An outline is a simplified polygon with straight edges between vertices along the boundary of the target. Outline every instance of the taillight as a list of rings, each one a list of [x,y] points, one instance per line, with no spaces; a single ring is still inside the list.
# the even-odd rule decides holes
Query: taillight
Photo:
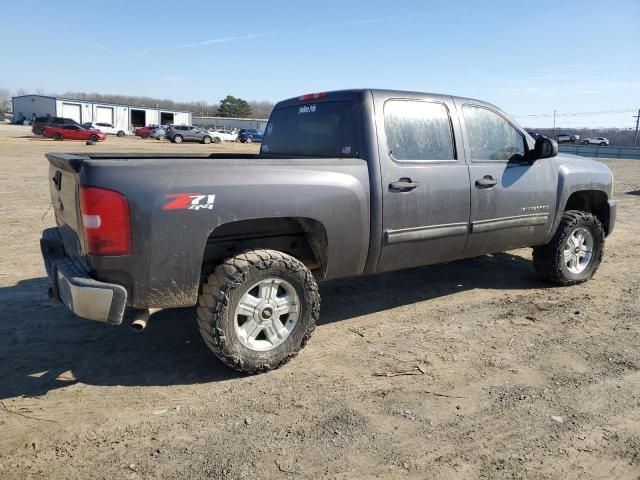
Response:
[[[131,232],[128,202],[125,196],[118,192],[96,187],[80,187],[80,210],[81,210],[86,252],[90,255],[127,255],[131,253]]]
[[[299,98],[300,101],[304,101],[313,100],[325,97],[327,93],[323,92],[319,92],[321,93],[314,93],[306,94],[300,97]]]

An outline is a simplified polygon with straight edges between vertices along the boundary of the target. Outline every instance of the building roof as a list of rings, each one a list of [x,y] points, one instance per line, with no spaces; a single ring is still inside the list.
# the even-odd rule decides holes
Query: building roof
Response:
[[[29,94],[25,95],[15,96],[12,99],[28,97],[32,97],[49,98],[55,100],[78,102],[82,102],[86,103],[103,105],[108,106],[119,106],[140,109],[146,109],[159,110],[169,112],[184,113],[188,113],[193,115],[193,112],[189,111],[173,109],[169,108],[157,107],[153,107],[137,105],[127,104],[122,104],[110,102],[104,102],[96,100],[88,100],[78,99],[63,97],[58,97],[36,94]]]

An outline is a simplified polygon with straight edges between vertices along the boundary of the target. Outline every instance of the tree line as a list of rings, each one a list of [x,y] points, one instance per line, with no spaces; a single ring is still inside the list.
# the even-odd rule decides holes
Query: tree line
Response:
[[[218,103],[210,103],[204,100],[198,101],[180,102],[169,99],[163,99],[145,96],[136,96],[116,94],[106,94],[68,91],[63,93],[55,93],[47,92],[42,89],[36,89],[36,94],[75,99],[80,100],[88,100],[107,103],[134,105],[152,108],[160,108],[174,110],[190,111],[196,117],[211,116],[241,118],[268,118],[274,106],[271,101],[246,100],[229,95]],[[6,88],[0,88],[0,113],[12,111],[12,97],[30,94],[27,90],[20,88],[14,92]]]

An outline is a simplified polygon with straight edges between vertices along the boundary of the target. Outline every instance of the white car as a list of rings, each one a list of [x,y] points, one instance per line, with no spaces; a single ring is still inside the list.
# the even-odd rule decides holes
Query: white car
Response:
[[[587,138],[583,139],[581,143],[584,145],[593,144],[591,145],[607,146],[609,145],[609,141],[607,138],[601,137],[597,137],[593,138]]]
[[[207,130],[212,134],[213,142],[215,143],[219,143],[223,141],[231,141],[236,142],[238,134],[232,132],[228,130]]]
[[[126,135],[126,131],[113,125],[109,123],[97,122],[89,122],[82,124],[82,126],[89,129],[93,129],[98,130],[105,134],[117,135],[118,137],[122,137]]]

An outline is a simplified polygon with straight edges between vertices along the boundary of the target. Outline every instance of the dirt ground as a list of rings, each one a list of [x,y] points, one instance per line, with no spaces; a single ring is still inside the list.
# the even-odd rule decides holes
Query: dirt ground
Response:
[[[586,284],[567,288],[551,287],[534,276],[529,249],[370,277],[322,283],[322,320],[308,346],[286,367],[259,376],[242,376],[224,367],[200,340],[192,309],[158,313],[143,334],[72,317],[63,306],[50,302],[38,244],[41,230],[53,224],[48,191],[46,151],[248,151],[257,147],[240,145],[177,145],[133,138],[114,138],[95,146],[35,138],[23,127],[0,127],[0,478],[250,479],[455,478],[640,478],[640,161],[608,161],[615,176],[618,219],[614,234],[607,239],[604,263],[594,278]]]

